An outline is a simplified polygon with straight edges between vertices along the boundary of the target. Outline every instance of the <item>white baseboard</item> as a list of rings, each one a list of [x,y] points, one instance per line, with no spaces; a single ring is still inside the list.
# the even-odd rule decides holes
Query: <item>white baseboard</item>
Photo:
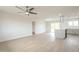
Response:
[[[6,41],[19,39],[24,37],[28,37],[33,35],[31,34],[27,35],[25,35],[16,37],[10,38],[1,39],[0,42],[5,42]],[[45,32],[40,32],[42,33],[37,33],[34,35],[39,35],[40,34],[47,33]]]
[[[32,36],[32,34],[28,34],[30,35],[25,35],[12,38],[6,38],[8,39],[4,38],[6,39],[1,39],[0,42],[3,42],[11,40],[15,40],[20,38]]]

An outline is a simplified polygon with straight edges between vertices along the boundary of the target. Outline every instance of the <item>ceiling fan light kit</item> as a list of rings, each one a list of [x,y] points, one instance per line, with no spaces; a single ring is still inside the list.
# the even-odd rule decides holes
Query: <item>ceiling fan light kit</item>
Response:
[[[30,13],[26,12],[24,13],[27,15]]]

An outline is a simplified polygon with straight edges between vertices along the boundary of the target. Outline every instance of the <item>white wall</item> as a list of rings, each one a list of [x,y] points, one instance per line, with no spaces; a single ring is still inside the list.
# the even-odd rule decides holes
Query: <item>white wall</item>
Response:
[[[47,22],[45,23],[46,25],[46,32],[51,32],[51,22]]]
[[[46,32],[46,28],[45,23],[44,21],[36,21],[35,32],[37,34]]]
[[[18,15],[6,12],[2,11],[0,11],[0,42],[10,40],[17,39],[18,38],[27,36],[32,35],[32,20],[26,18],[20,15]],[[46,31],[45,22],[46,21],[42,21],[38,20],[40,21],[34,21],[36,22],[35,25],[35,33],[37,34],[44,33]]]
[[[11,40],[14,39],[26,36],[32,35],[32,21],[26,18],[19,15],[9,13],[5,12],[2,12],[1,10],[0,15],[0,42],[3,41]]]

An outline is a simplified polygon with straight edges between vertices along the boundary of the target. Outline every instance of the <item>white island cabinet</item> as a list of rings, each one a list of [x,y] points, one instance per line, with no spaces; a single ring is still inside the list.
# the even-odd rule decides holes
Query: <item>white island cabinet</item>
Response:
[[[64,39],[66,35],[65,34],[65,29],[58,29],[60,30],[55,30],[55,38],[57,38]]]

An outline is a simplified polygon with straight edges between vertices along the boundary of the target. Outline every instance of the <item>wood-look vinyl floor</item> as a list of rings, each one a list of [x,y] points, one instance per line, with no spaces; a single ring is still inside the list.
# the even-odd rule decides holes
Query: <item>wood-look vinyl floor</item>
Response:
[[[65,39],[55,39],[52,35],[48,33],[43,33],[45,34],[33,35],[35,36],[26,37],[14,40],[7,41],[5,42],[1,42],[0,45],[0,52],[78,52],[79,50],[79,36],[71,35],[67,35],[69,36]]]

